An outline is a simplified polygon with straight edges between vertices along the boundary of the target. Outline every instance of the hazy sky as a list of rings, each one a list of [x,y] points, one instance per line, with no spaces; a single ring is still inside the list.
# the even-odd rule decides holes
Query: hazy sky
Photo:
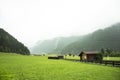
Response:
[[[56,37],[57,36],[61,36],[80,35],[84,35],[88,33],[92,32],[100,28],[101,29],[107,27],[112,24],[116,23],[120,21],[120,0],[0,0],[0,27],[4,28],[4,29],[20,41],[29,47],[39,40],[42,40]]]

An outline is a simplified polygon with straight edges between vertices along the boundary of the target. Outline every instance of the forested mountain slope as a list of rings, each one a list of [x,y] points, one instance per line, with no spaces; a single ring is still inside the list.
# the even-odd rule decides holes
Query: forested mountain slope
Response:
[[[30,53],[27,47],[25,46],[11,35],[7,32],[4,30],[0,28],[0,52],[4,52],[15,53],[27,55],[31,54]]]
[[[120,23],[116,23],[118,24],[115,24],[110,27],[103,29],[98,30],[94,32],[91,34],[89,34],[85,36],[81,39],[80,39],[77,41],[71,44],[70,44],[67,46],[62,50],[62,54],[66,54],[70,53],[75,54],[79,54],[80,51],[98,51],[103,48],[104,49],[111,49],[113,51],[120,51]]]
[[[77,41],[77,40],[81,38],[78,36],[73,36],[69,37],[60,37],[52,39],[42,41],[42,43],[40,40],[38,44],[37,42],[37,45],[32,48],[31,51],[33,53],[37,53],[35,54],[40,53],[61,53],[61,52],[65,46],[66,47],[69,43],[70,44],[73,42]]]

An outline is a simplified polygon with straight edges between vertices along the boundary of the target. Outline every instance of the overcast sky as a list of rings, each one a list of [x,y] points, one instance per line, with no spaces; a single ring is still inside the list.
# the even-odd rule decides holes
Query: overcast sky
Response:
[[[92,32],[98,29],[102,29],[111,25],[112,24],[119,22],[120,22],[120,0],[0,0],[0,27],[3,28],[12,35],[27,46],[30,47],[36,42],[40,40],[42,40],[56,37],[57,36],[61,36],[80,35],[84,35]]]

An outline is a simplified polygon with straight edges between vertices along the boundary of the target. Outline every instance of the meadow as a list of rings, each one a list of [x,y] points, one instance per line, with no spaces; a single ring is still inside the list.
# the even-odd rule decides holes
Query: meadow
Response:
[[[103,60],[111,60],[120,61],[120,57],[108,57],[110,58],[106,57],[103,57]],[[67,59],[71,59],[80,60],[80,58],[81,57],[77,56],[72,57],[74,56],[70,56],[66,55],[68,56],[63,56]]]
[[[4,53],[6,54],[0,53],[0,80],[120,80],[120,68],[118,67],[107,66],[103,65],[95,64],[85,63],[77,62],[62,60],[53,60],[47,59],[47,56],[25,56],[17,54],[12,54]]]

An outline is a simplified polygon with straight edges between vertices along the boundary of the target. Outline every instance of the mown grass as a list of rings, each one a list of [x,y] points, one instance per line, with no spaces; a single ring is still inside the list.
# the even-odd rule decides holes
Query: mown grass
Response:
[[[101,65],[92,64],[88,64],[84,63],[76,62],[61,60],[48,60],[46,56],[25,56],[13,54],[1,54],[0,52],[0,80],[120,80],[120,68],[107,66]]]
[[[107,57],[102,58],[105,60],[113,60],[120,61],[120,57],[111,57],[107,58]]]

